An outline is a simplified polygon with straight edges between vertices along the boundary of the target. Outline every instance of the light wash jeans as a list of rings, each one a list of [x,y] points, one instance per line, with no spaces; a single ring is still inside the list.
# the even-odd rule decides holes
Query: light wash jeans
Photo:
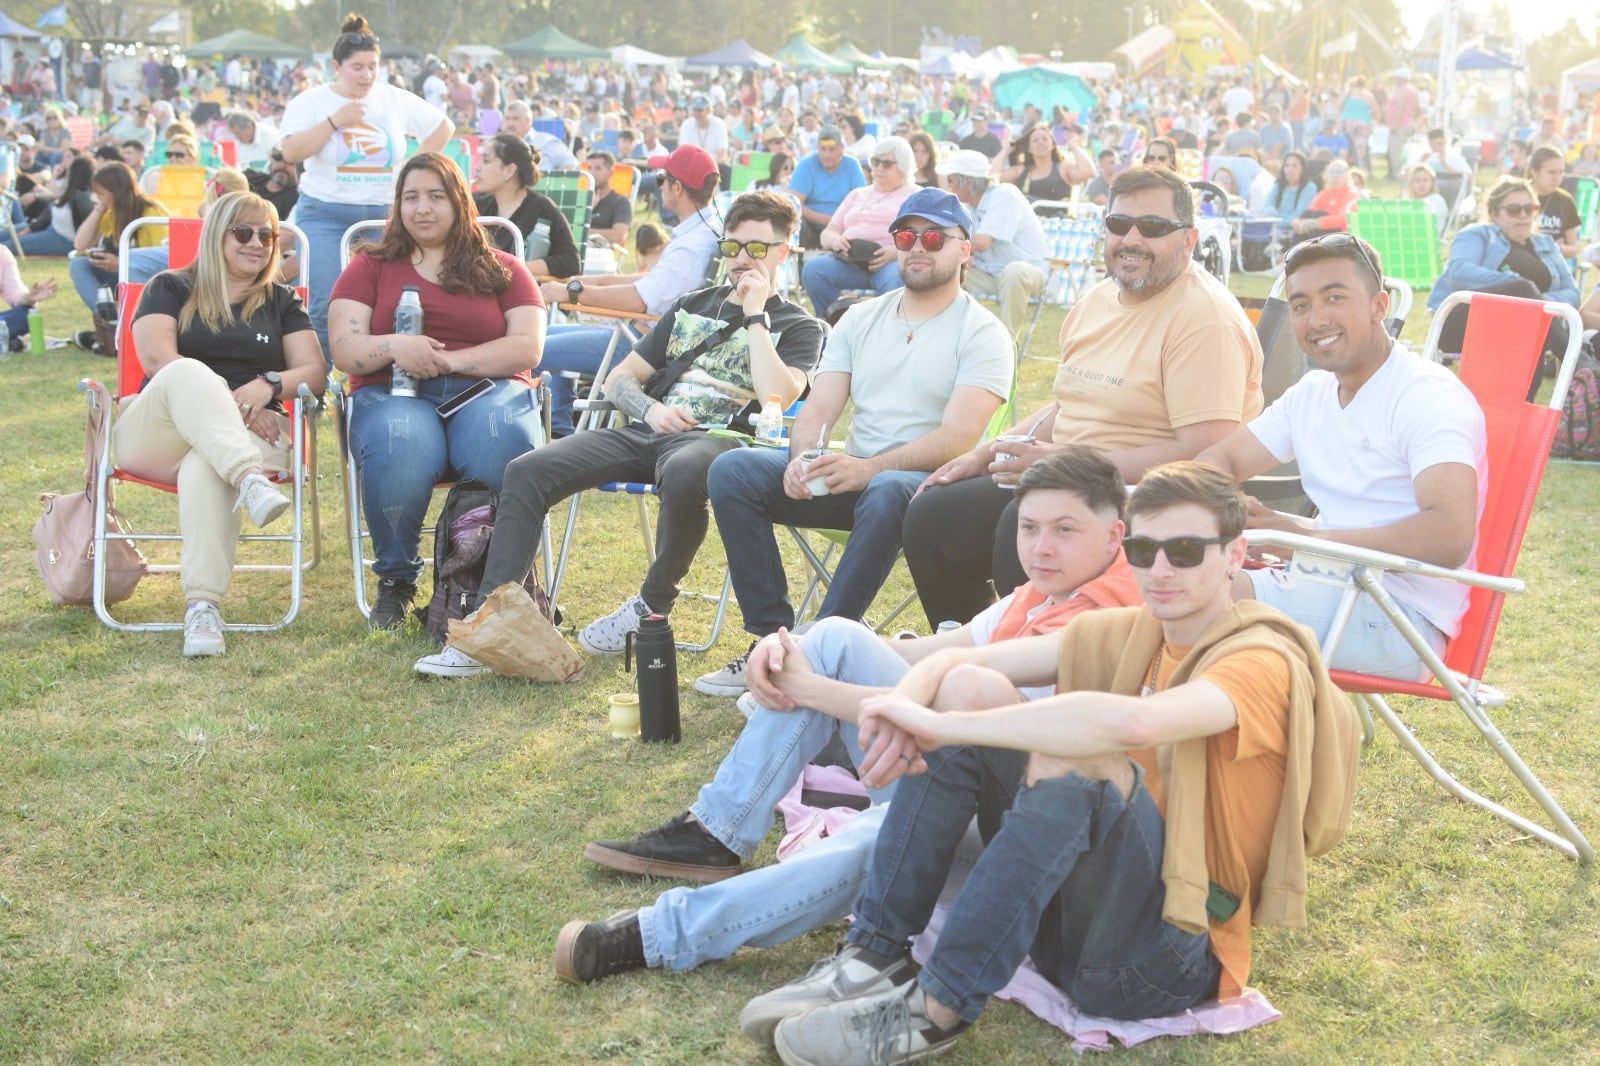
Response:
[[[833,254],[807,256],[802,269],[802,284],[817,316],[824,318],[845,289],[869,289],[879,296],[903,287],[897,262],[893,260],[874,271]]]
[[[781,481],[789,458],[786,450],[751,448],[725,452],[710,467],[708,487],[746,631],[760,637],[794,625],[794,612],[773,525],[852,531],[819,610],[819,617],[862,618],[892,569],[900,552],[904,514],[925,472],[887,470],[873,477],[864,491],[797,500],[786,495]]]
[[[730,955],[741,946],[772,946],[848,915],[865,877],[872,843],[882,816],[880,806],[859,814],[844,832],[781,863],[710,885],[672,888],[639,914],[647,965],[681,970]],[[837,731],[854,760],[862,758],[855,726],[810,709],[785,712],[758,707],[711,783],[704,786],[690,812],[718,839],[743,858],[750,858],[774,823],[776,804]],[[835,679],[870,686],[890,687],[904,675],[909,665],[866,627],[845,618],[820,620],[801,640],[802,650],[817,671]],[[869,798],[880,805],[888,798],[888,790],[869,790]]]
[[[289,220],[305,233],[309,247],[308,259],[309,279],[302,273],[300,280],[303,285],[308,281],[308,311],[321,344],[327,367],[332,370],[331,355],[328,339],[328,308],[331,291],[341,272],[339,248],[344,233],[354,223],[367,220],[380,220],[387,217],[389,207],[388,200],[378,204],[348,204],[318,200],[301,192]]]
[[[80,256],[68,260],[69,278],[78,296],[91,311],[96,310],[98,290],[103,284],[114,287],[118,284],[117,273],[95,267],[88,258]],[[129,282],[143,283],[168,267],[168,252],[165,246],[130,248],[128,266]]]

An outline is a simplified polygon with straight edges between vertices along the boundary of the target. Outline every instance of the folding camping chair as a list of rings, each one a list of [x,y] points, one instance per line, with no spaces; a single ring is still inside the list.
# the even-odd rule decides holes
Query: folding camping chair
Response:
[[[539,192],[552,200],[570,224],[576,246],[583,249],[587,243],[593,196],[593,178],[585,169],[545,171],[541,173],[537,187]]]
[[[1575,310],[1563,304],[1465,292],[1450,295],[1434,319],[1426,351],[1438,359],[1438,338],[1449,309],[1460,302],[1479,305],[1479,313],[1469,316],[1459,375],[1485,412],[1488,441],[1488,489],[1478,530],[1476,570],[1454,569],[1285,532],[1246,531],[1251,547],[1278,547],[1317,555],[1348,572],[1346,593],[1323,647],[1329,656],[1342,638],[1358,596],[1370,595],[1434,674],[1433,682],[1411,683],[1344,671],[1333,671],[1334,681],[1357,701],[1369,742],[1373,733],[1372,713],[1379,715],[1426,771],[1451,794],[1485,810],[1585,865],[1593,863],[1595,849],[1497,728],[1489,712],[1506,704],[1507,694],[1482,683],[1506,594],[1523,590],[1526,584],[1512,575],[1560,415],[1562,401],[1577,365],[1581,327]],[[1452,701],[1543,810],[1554,831],[1467,787],[1440,764],[1385,700],[1386,693]],[[1453,581],[1471,586],[1471,607],[1441,660],[1381,584],[1381,573],[1392,570]],[[1549,407],[1523,401],[1550,321],[1559,316],[1568,321],[1570,339]]]
[[[1199,235],[1192,257],[1225,287],[1228,283],[1232,258],[1233,224],[1230,218],[1230,196],[1223,188],[1208,181],[1190,181],[1190,185],[1196,192],[1196,209],[1195,226]]]
[[[371,602],[368,596],[366,579],[373,562],[365,555],[365,544],[371,537],[363,522],[361,510],[360,474],[349,440],[350,397],[342,381],[332,392],[345,486],[346,529],[351,558],[355,603],[363,618],[370,617]],[[358,242],[380,233],[387,224],[386,220],[366,220],[351,225],[341,237],[340,252],[341,271],[349,264]],[[512,254],[521,259],[524,251],[522,235],[514,224],[501,216],[478,216],[481,224],[508,229],[512,238]],[[548,391],[542,377],[536,379],[537,398],[543,413],[542,422],[547,440],[549,421]],[[550,588],[549,538],[547,529],[543,541],[544,587]],[[446,481],[435,484],[435,490],[450,488],[455,482]],[[424,523],[423,536],[431,534],[433,528]],[[425,564],[430,557],[423,553]]]
[[[239,542],[288,545],[288,563],[236,564],[233,572],[288,573],[290,580],[288,606],[279,620],[266,623],[224,623],[228,632],[266,632],[284,628],[297,616],[302,600],[303,573],[313,568],[320,558],[320,527],[315,486],[315,417],[321,406],[305,386],[290,401],[291,458],[289,470],[272,476],[275,483],[291,488],[291,526],[287,533],[240,534]],[[119,264],[119,316],[117,332],[117,398],[132,396],[140,390],[145,374],[133,341],[132,322],[144,285],[127,281],[127,266],[135,232],[145,226],[168,226],[169,259],[174,268],[188,264],[197,253],[201,223],[194,219],[147,217],[133,220],[121,234]],[[134,632],[180,631],[184,621],[124,622],[111,615],[106,598],[106,515],[111,505],[114,484],[138,484],[177,496],[177,483],[146,479],[114,465],[110,445],[116,406],[114,399],[106,411],[106,430],[98,465],[99,477],[93,488],[96,507],[93,582],[93,604],[97,617],[110,628]],[[138,541],[182,542],[182,533],[129,531],[111,531],[109,537]],[[80,387],[86,391],[91,409],[108,398],[107,390],[87,380]],[[302,254],[308,247],[305,235],[290,223],[280,223],[280,231],[292,237]],[[178,564],[151,564],[149,573],[178,573]],[[309,500],[310,554],[306,556],[306,514]]]

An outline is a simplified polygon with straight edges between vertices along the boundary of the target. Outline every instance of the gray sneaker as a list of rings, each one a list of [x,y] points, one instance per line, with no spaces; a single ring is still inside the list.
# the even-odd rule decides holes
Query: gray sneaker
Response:
[[[738,1025],[747,1037],[763,1044],[771,1044],[775,1028],[785,1019],[824,1007],[863,997],[896,990],[913,981],[919,969],[908,954],[896,959],[888,959],[852,944],[840,944],[834,955],[815,964],[805,976],[775,990],[752,999],[741,1012]]]
[[[627,634],[637,632],[641,621],[653,612],[641,597],[636,595],[628,600],[612,613],[592,622],[578,633],[577,640],[583,649],[593,655],[622,655],[625,649]]]
[[[258,472],[246,475],[240,483],[237,501],[234,510],[246,510],[257,528],[264,528],[283,514],[291,505],[291,501],[263,474]]]
[[[787,1018],[777,1026],[773,1041],[784,1064],[828,1063],[832,1066],[893,1066],[925,1059],[951,1049],[967,1026],[963,1022],[951,1030],[943,1030],[927,1016],[925,992],[914,981],[904,987],[815,1009],[805,1014]]]
[[[184,623],[184,644],[183,653],[185,657],[212,657],[224,654],[225,646],[223,623],[217,606],[209,603],[198,603],[186,611]]]
[[[758,642],[752,641],[745,653],[727,664],[721,670],[701,676],[695,683],[695,689],[703,694],[728,697],[738,697],[747,691],[745,674],[748,658]]]

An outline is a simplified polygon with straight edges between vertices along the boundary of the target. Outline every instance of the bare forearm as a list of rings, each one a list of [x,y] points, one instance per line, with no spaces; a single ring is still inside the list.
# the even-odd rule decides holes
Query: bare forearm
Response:
[[[1445,567],[1456,567],[1464,564],[1470,551],[1472,526],[1470,522],[1438,510],[1426,510],[1389,525],[1363,529],[1318,529],[1310,531],[1315,536],[1336,543],[1386,552]]]
[[[1065,758],[1083,758],[1125,751],[1136,746],[1120,723],[1140,710],[1137,699],[1104,693],[1079,692],[1014,705],[971,711],[948,711],[939,716],[936,729],[942,745],[981,745]]]
[[[932,471],[972,448],[981,436],[981,429],[975,432],[962,427],[942,426],[920,438],[865,460],[876,473],[892,470]]]
[[[604,388],[605,397],[628,417],[637,421],[643,422],[648,411],[657,401],[646,394],[639,379],[631,374],[614,374],[607,378]]]
[[[336,131],[331,121],[325,119],[310,128],[283,136],[278,148],[287,163],[300,163],[316,154],[321,150]]]
[[[509,334],[482,344],[443,353],[443,357],[451,368],[450,373],[459,376],[502,378],[528,371],[537,366],[543,350],[539,338],[523,334]]]
[[[855,723],[858,719],[860,702],[867,697],[889,691],[886,687],[864,686],[841,681],[816,674],[809,674],[784,687],[784,692],[797,706],[814,709],[844,722]]]

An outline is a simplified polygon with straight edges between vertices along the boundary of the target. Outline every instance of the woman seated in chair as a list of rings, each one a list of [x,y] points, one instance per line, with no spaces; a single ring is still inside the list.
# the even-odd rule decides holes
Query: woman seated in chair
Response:
[[[568,278],[581,272],[581,262],[569,222],[554,202],[534,189],[540,178],[538,153],[519,138],[509,134],[497,134],[482,143],[474,199],[478,215],[495,215],[509,219],[523,234],[528,271],[533,274]],[[498,226],[489,231],[490,239],[503,251],[513,251],[511,235]],[[543,250],[534,247],[533,238],[539,223],[544,223]]]
[[[48,256],[64,256],[73,251],[76,232],[93,210],[97,201],[91,190],[94,162],[89,158],[80,156],[72,160],[67,167],[59,194],[51,197],[50,188],[38,186],[18,197],[18,202],[25,209],[28,222],[26,227],[18,226],[14,244],[9,233],[0,237],[0,243],[14,251],[20,250],[27,255]]]
[[[348,441],[360,474],[362,509],[370,529],[380,587],[368,620],[374,629],[403,626],[422,566],[418,551],[422,526],[435,483],[448,478],[475,478],[499,490],[507,462],[534,447],[540,438],[539,409],[530,372],[542,359],[545,307],[526,265],[494,246],[478,217],[459,167],[439,152],[422,152],[408,160],[399,173],[390,220],[381,242],[358,253],[336,282],[330,300],[330,338],[334,365],[350,375]],[[424,330],[421,336],[398,334],[393,324],[404,288],[419,290]],[[449,417],[441,416],[436,407],[487,378],[493,387]],[[390,386],[396,365],[414,380],[414,395],[394,394]]]
[[[1425,163],[1416,163],[1408,171],[1406,189],[1404,199],[1421,200],[1435,221],[1437,236],[1442,239],[1449,218],[1450,210],[1438,189],[1437,178],[1433,168]]]
[[[143,217],[167,217],[171,212],[159,201],[143,194],[131,169],[125,163],[107,162],[95,170],[90,187],[97,203],[76,230],[74,246],[79,255],[68,262],[68,276],[81,300],[92,311],[96,308],[99,287],[118,284],[119,242],[122,232],[133,220]],[[146,252],[164,268],[166,256],[161,244],[166,239],[166,226],[151,225],[140,228],[134,235],[132,252]],[[94,330],[80,331],[77,340],[81,347],[94,348]],[[130,262],[130,280],[139,281],[152,275],[141,275]],[[109,356],[115,354],[107,351],[99,353]]]
[[[133,319],[132,336],[147,379],[139,394],[124,400],[112,431],[112,452],[119,467],[144,478],[177,484],[182,544],[181,582],[188,606],[184,626],[184,656],[222,655],[225,645],[219,604],[229,588],[243,510],[258,527],[276,520],[291,504],[265,474],[290,467],[291,428],[283,408],[303,384],[320,394],[326,381],[322,353],[305,307],[292,289],[276,283],[278,218],[271,204],[248,192],[222,196],[206,214],[195,261],[185,268],[158,273],[148,282]]]
[[[1324,187],[1314,195],[1309,208],[1292,222],[1292,238],[1295,243],[1331,231],[1344,231],[1348,229],[1347,214],[1351,207],[1359,198],[1359,190],[1350,184],[1351,165],[1343,159],[1335,159],[1328,163],[1323,173]]]
[[[1000,174],[1001,180],[1018,186],[1030,202],[1039,200],[1066,201],[1071,199],[1073,186],[1087,181],[1094,176],[1094,164],[1079,144],[1076,133],[1069,133],[1065,147],[1058,145],[1049,128],[1035,124],[1012,140],[1007,152],[1007,164]]]
[[[906,139],[891,135],[878,140],[870,159],[870,183],[847,193],[819,238],[822,249],[833,254],[808,256],[802,269],[802,283],[818,316],[826,318],[845,289],[866,289],[880,295],[901,287],[897,258],[888,229],[898,213],[899,205],[919,187],[909,180],[915,165],[912,151]]]
[[[1489,192],[1487,200],[1488,221],[1464,227],[1452,240],[1445,268],[1430,290],[1428,309],[1434,312],[1452,292],[1470,291],[1562,302],[1578,308],[1579,288],[1555,240],[1537,231],[1538,204],[1530,183],[1524,179],[1504,179]],[[1463,343],[1467,308],[1459,307],[1453,310],[1441,331],[1439,351],[1459,354]],[[1569,337],[1565,321],[1555,319],[1545,340],[1544,352],[1547,357],[1563,354]],[[1536,371],[1527,397],[1532,401],[1544,377],[1542,365]]]

